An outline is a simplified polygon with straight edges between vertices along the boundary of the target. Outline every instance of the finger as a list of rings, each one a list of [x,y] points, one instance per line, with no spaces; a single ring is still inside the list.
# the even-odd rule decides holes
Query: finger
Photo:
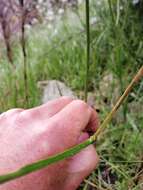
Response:
[[[93,145],[91,145],[85,149],[70,159],[70,165],[69,163],[68,171],[69,175],[65,185],[64,190],[68,189],[73,190],[77,188],[84,179],[86,177],[96,168],[99,161],[99,158]]]
[[[62,131],[63,135],[68,136],[69,139],[73,137],[78,138],[80,135],[82,131],[87,132],[88,132],[90,136],[90,132],[94,133],[99,125],[99,119],[96,111],[95,111],[84,102],[80,100],[74,100],[60,112],[52,118],[52,119],[56,126],[55,130],[59,129],[58,128]]]
[[[88,132],[89,135],[93,135],[93,134],[97,129],[99,127],[100,123],[99,117],[97,113],[94,109],[90,107],[91,111],[91,115],[90,120],[85,130],[87,132]]]
[[[47,103],[37,107],[31,109],[25,110],[21,113],[22,118],[23,118],[29,121],[29,122],[34,119],[37,123],[37,120],[41,120],[41,121],[49,119],[51,117],[60,111],[71,102],[72,102],[72,98],[68,97],[61,97],[61,98],[54,100],[50,101]]]
[[[43,127],[39,129],[36,130],[36,134],[38,130],[39,135],[39,139],[38,140],[40,148],[41,149],[47,153],[47,149],[51,154],[51,155],[64,151],[64,150],[73,146],[77,144],[84,139],[84,140],[89,137],[88,133],[84,132],[84,138],[83,135],[81,139],[78,139],[85,129],[88,123],[90,123],[90,119],[91,119],[93,114],[91,108],[84,102],[80,100],[75,100],[63,108],[60,112],[49,119],[48,122],[43,123]],[[40,134],[39,132],[40,129]]]
[[[87,104],[80,100],[77,100],[73,101],[69,104],[57,114],[51,118],[49,120],[47,130],[45,133],[46,133],[48,141],[53,145],[52,146],[53,149],[61,151],[74,145],[78,143],[78,139],[82,131],[83,130],[84,130],[88,123],[89,123],[91,115],[91,110]]]

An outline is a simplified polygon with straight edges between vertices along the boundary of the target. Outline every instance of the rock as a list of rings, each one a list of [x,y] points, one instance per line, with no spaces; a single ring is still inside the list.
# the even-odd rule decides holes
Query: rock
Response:
[[[57,80],[50,80],[46,81],[40,81],[39,80],[38,85],[41,89],[42,87],[43,93],[41,100],[42,103],[46,103],[48,101],[58,98],[62,96],[66,96],[74,98],[77,98],[72,90],[68,87],[62,82]]]
[[[106,104],[107,105],[111,106],[112,107],[119,97],[120,96],[119,83],[117,79],[113,76],[113,74],[107,71],[107,73],[106,71],[103,75],[103,77],[99,83],[99,90],[100,96],[102,99]]]

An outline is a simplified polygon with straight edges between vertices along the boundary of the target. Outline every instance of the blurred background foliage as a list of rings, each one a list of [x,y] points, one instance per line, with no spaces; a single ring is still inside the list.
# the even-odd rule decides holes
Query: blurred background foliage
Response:
[[[21,1],[23,0],[0,0],[0,79],[0,110],[1,112],[14,107],[32,107],[41,104],[42,89],[36,83],[43,81],[54,79],[62,81],[72,89],[78,97],[83,98],[84,84],[86,72],[86,47],[85,0],[37,0],[33,1],[29,0]],[[143,63],[143,0],[98,0],[94,1],[90,0],[91,52],[91,63],[89,72],[88,97],[88,101],[99,113],[102,120],[122,93],[135,73]],[[88,190],[96,189],[139,190],[143,190],[143,81],[141,81],[134,89],[114,119],[110,127],[106,130],[97,143],[97,149],[101,157],[101,163],[96,171],[95,171],[84,182],[79,189]]]

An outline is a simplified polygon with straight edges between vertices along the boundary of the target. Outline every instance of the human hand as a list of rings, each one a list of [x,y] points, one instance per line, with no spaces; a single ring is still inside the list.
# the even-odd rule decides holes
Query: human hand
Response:
[[[98,118],[96,112],[81,100],[73,100],[66,97],[61,98],[50,102],[41,106],[31,109],[26,110],[20,109],[12,109],[0,115],[0,174],[5,174],[17,170],[25,165],[48,157],[49,156],[56,154],[76,145],[89,137],[88,133],[86,131],[94,132],[98,125]],[[90,145],[78,154],[70,158],[52,165],[33,173],[2,185],[0,185],[0,190],[71,190],[75,190],[80,184],[85,177],[89,175],[91,171],[95,168],[98,162],[98,157],[94,147]]]

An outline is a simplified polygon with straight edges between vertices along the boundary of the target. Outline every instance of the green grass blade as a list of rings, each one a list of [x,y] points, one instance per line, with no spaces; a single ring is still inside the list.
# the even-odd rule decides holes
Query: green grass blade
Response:
[[[78,145],[63,152],[53,156],[46,158],[48,159],[38,161],[38,162],[33,163],[25,166],[18,170],[14,172],[12,172],[8,174],[0,176],[0,184],[2,184],[4,183],[15,179],[26,175],[30,173],[41,169],[48,166],[48,165],[53,164],[59,161],[63,160],[72,156],[76,154],[89,145],[93,143],[90,139],[89,139],[84,142]]]
[[[88,89],[88,84],[89,80],[88,82],[89,77],[89,73],[90,61],[90,11],[89,0],[86,0],[85,4],[86,6],[86,32],[87,40],[86,55],[86,69],[85,84],[85,100],[87,103]]]

